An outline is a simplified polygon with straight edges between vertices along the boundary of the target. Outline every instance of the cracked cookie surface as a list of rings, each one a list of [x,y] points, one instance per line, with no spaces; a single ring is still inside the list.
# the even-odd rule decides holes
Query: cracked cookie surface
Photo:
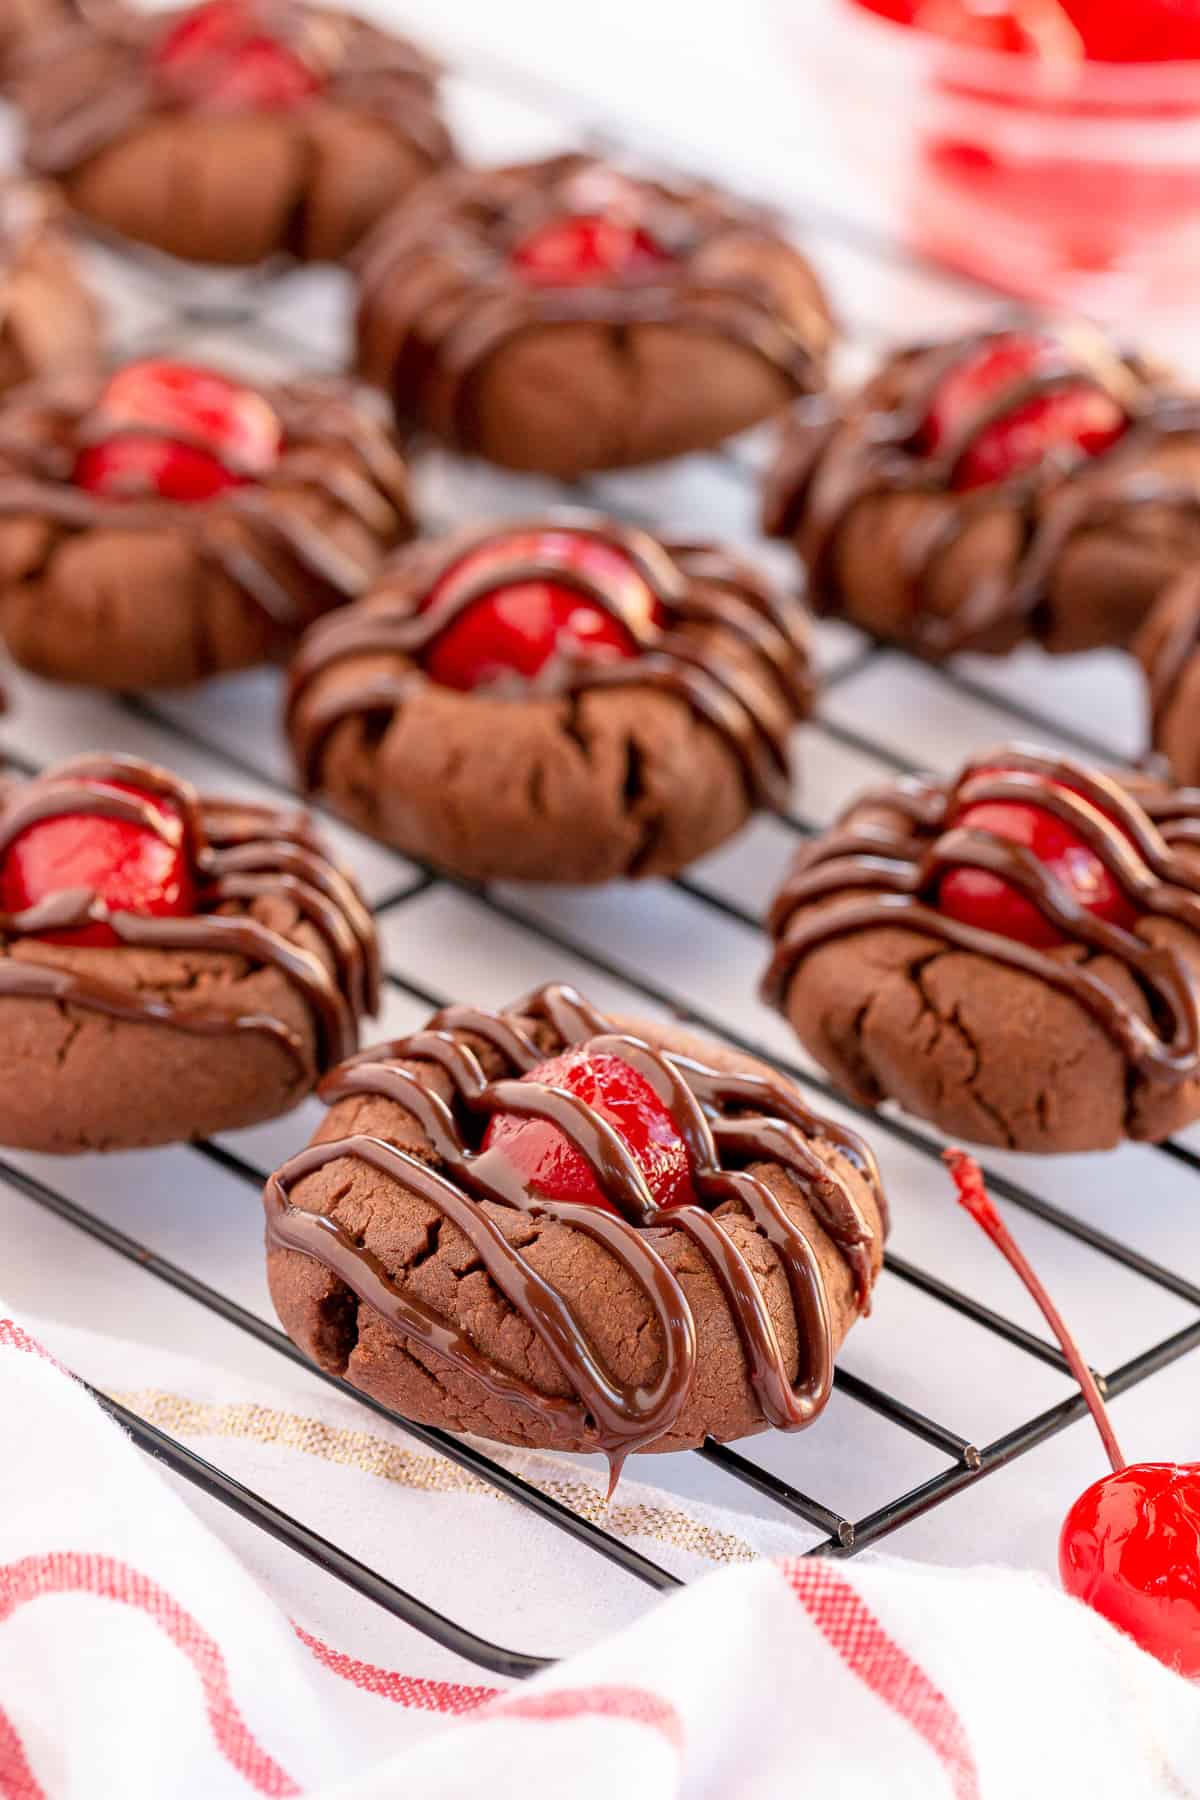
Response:
[[[779,804],[787,787],[788,733],[812,705],[807,628],[800,606],[774,591],[754,569],[718,546],[660,540],[592,514],[562,511],[530,524],[498,525],[415,546],[388,565],[374,594],[308,634],[292,666],[288,727],[303,781],[356,824],[411,854],[467,877],[588,883],[673,872],[704,854],[740,828],[757,806]],[[615,630],[631,627],[626,657],[590,663],[557,651],[528,679],[501,678],[470,692],[441,684],[426,666],[457,623],[493,593],[562,579],[563,542],[598,543],[621,556],[658,619],[631,615],[621,571],[570,575],[573,592]],[[497,554],[489,574],[468,587],[473,557],[481,550]],[[540,563],[520,546],[534,540],[547,546]]]
[[[1060,759],[1008,749],[977,759],[954,783],[912,782],[872,792],[846,811],[831,832],[802,850],[772,909],[776,950],[765,989],[809,1050],[848,1092],[870,1106],[890,1099],[952,1135],[1009,1149],[1047,1153],[1111,1148],[1127,1137],[1157,1141],[1200,1117],[1200,851],[1196,842],[1200,791],[1170,788],[1136,775],[1107,777]],[[1088,910],[1054,872],[963,814],[987,805],[1045,809],[1085,835],[1105,871],[1117,870],[1119,891],[1106,916]],[[943,912],[947,877],[964,868],[997,874],[1053,917],[1046,942],[1032,943],[971,923],[967,912]]]
[[[313,1359],[412,1419],[529,1446],[606,1451],[616,1468],[629,1449],[663,1451],[760,1432],[770,1421],[796,1430],[817,1416],[827,1395],[834,1352],[866,1304],[881,1263],[886,1209],[874,1161],[860,1139],[807,1112],[798,1090],[762,1064],[673,1028],[597,1015],[573,990],[549,987],[509,1013],[492,1015],[457,1006],[435,1017],[425,1033],[363,1054],[326,1084],[331,1111],[310,1146],[268,1184],[268,1278],[284,1328]],[[533,1195],[502,1204],[477,1190],[496,1151],[478,1151],[487,1112],[498,1109],[517,1069],[533,1070],[569,1041],[586,1049],[599,1033],[605,1047],[659,1072],[675,1056],[686,1080],[711,1096],[727,1083],[740,1099],[705,1107],[727,1179],[744,1181],[759,1216],[739,1196],[637,1218],[635,1188],[623,1219],[600,1214]],[[805,1313],[787,1270],[790,1255],[802,1260],[822,1302]],[[530,1275],[554,1296],[561,1331],[549,1332],[524,1283]],[[759,1341],[775,1385],[753,1368],[747,1341]],[[588,1411],[598,1361],[601,1417]],[[614,1391],[627,1402],[615,1419],[602,1404]],[[727,1284],[731,1271],[746,1282],[740,1299]],[[447,1142],[445,1108],[456,1123]],[[712,1244],[724,1254],[722,1280]]]

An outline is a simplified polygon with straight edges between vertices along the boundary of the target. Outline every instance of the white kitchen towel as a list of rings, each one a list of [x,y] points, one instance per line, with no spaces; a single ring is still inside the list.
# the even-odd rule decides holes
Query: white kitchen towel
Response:
[[[628,1482],[606,1511],[599,1475],[560,1460],[516,1458],[517,1467],[689,1580],[687,1589],[662,1601],[394,1429],[312,1382],[276,1393],[141,1347],[8,1318],[0,1305],[0,1800],[216,1800],[253,1794],[367,1800],[478,1795],[593,1800],[784,1795],[980,1800],[1200,1796],[1200,1694],[1042,1580],[1006,1572],[933,1570],[878,1557],[842,1565],[797,1556],[792,1530],[692,1506]],[[502,1682],[454,1659],[216,1506],[161,1475],[42,1347],[41,1338],[91,1379],[443,1611],[513,1648],[570,1655],[532,1683]]]

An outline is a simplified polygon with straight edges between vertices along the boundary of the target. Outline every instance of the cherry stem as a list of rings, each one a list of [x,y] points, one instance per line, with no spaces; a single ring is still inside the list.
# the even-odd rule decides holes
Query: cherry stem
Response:
[[[960,1148],[952,1147],[943,1152],[943,1159],[955,1182],[959,1203],[983,1229],[1017,1273],[1042,1312],[1060,1346],[1096,1424],[1114,1472],[1119,1472],[1127,1466],[1097,1382],[1073,1337],[1041,1281],[1000,1216],[986,1189],[979,1163]]]

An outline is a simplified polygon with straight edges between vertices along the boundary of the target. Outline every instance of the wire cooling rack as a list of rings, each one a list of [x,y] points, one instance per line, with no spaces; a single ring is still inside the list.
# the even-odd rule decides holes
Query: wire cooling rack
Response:
[[[784,1027],[752,997],[767,950],[758,919],[796,841],[826,823],[860,784],[923,766],[952,767],[968,752],[1016,735],[1109,760],[1137,749],[1138,700],[1130,669],[1115,657],[1053,666],[1033,650],[996,664],[964,659],[935,672],[834,623],[816,631],[825,684],[821,717],[797,734],[798,792],[788,816],[756,822],[739,840],[676,881],[587,893],[448,881],[337,826],[333,834],[367,886],[385,946],[389,993],[379,1036],[403,1030],[453,997],[498,1005],[542,979],[572,979],[604,1006],[673,1017],[776,1061],[844,1118],[855,1112],[815,1074]],[[1061,1432],[1084,1413],[1060,1353],[938,1197],[940,1141],[923,1127],[884,1113],[867,1125],[888,1177],[898,1223],[872,1322],[859,1326],[845,1349],[830,1411],[841,1416],[837,1455],[830,1456],[823,1422],[800,1438],[700,1448],[709,1494],[750,1509],[781,1509],[809,1533],[813,1553],[846,1557],[901,1530]],[[1183,1141],[1086,1160],[988,1159],[992,1191],[1020,1213],[1092,1346],[1108,1350],[1103,1380],[1111,1396],[1133,1388],[1200,1345],[1200,1233],[1182,1224],[1200,1152]],[[348,283],[333,271],[266,272],[247,277],[182,270],[149,254],[90,244],[85,249],[109,305],[121,354],[168,349],[261,374],[336,368],[345,356]],[[158,756],[208,788],[278,795],[290,780],[278,727],[278,677],[259,671],[182,696],[113,698],[55,690],[12,675],[13,711],[0,724],[0,747],[22,769],[91,745]],[[419,509],[431,529],[571,498],[647,523],[753,542],[757,478],[770,438],[758,433],[716,454],[564,488],[533,479],[503,477],[433,451],[418,466]],[[244,1303],[221,1278],[221,1256],[169,1255],[129,1227],[104,1163],[10,1154],[0,1159],[0,1186],[84,1233],[136,1269],[312,1375],[311,1367],[257,1304]],[[984,320],[995,299],[823,214],[794,221],[850,323],[850,358],[865,359],[895,337]],[[145,1450],[218,1501],[409,1625],[488,1670],[524,1677],[546,1659],[485,1640],[252,1491],[122,1404],[95,1395]],[[498,159],[582,143],[664,167],[598,129],[565,97],[489,71],[452,77],[452,104],[474,153]],[[231,1182],[248,1217],[267,1169],[306,1139],[312,1109],[260,1131],[134,1159],[137,1188],[203,1191]],[[414,1438],[654,1591],[676,1587],[678,1577],[465,1440],[396,1420]],[[906,1484],[859,1502],[880,1462],[913,1471]],[[373,1413],[395,1417],[333,1376],[321,1376]],[[947,1385],[949,1365],[965,1361],[978,1381]],[[1128,1197],[1152,1194],[1164,1205],[1134,1211]]]

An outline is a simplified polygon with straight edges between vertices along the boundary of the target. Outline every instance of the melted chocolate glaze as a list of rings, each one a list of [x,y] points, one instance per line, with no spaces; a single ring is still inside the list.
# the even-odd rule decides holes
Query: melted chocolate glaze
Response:
[[[526,331],[570,322],[621,328],[665,324],[724,338],[765,361],[797,395],[820,385],[831,328],[828,313],[816,303],[801,324],[786,317],[773,286],[748,274],[710,272],[695,265],[726,241],[780,241],[769,216],[706,187],[676,188],[625,177],[596,159],[574,154],[501,170],[454,172],[381,222],[360,251],[360,360],[368,375],[391,387],[399,416],[415,424],[430,423],[446,440],[468,449],[476,441],[476,396],[480,379],[494,353]],[[672,260],[586,284],[556,286],[529,281],[512,264],[512,253],[526,236],[565,216],[598,212],[634,221]],[[368,346],[378,332],[389,340],[387,367],[375,367]]]
[[[829,1305],[818,1259],[804,1230],[749,1165],[776,1164],[797,1184],[851,1269],[859,1313],[869,1310],[875,1230],[838,1166],[813,1150],[814,1139],[832,1146],[866,1179],[885,1229],[886,1207],[874,1156],[858,1135],[810,1112],[793,1085],[764,1075],[723,1073],[674,1050],[657,1050],[621,1031],[570,987],[553,985],[503,1016],[456,1005],[436,1014],[422,1032],[363,1053],[322,1083],[322,1097],[332,1103],[351,1095],[384,1095],[413,1116],[439,1161],[436,1168],[378,1138],[358,1136],[312,1146],[284,1165],[265,1186],[268,1249],[290,1249],[315,1258],[399,1333],[437,1352],[493,1394],[539,1419],[560,1417],[610,1458],[614,1483],[626,1455],[669,1432],[688,1396],[696,1366],[697,1332],[685,1294],[658,1249],[655,1229],[686,1233],[718,1278],[743,1342],[753,1389],[768,1422],[788,1431],[806,1427],[824,1406],[831,1388],[834,1352]],[[452,1221],[464,1233],[493,1280],[543,1343],[573,1390],[574,1399],[548,1397],[483,1356],[466,1335],[428,1311],[393,1282],[383,1264],[333,1219],[301,1209],[289,1197],[306,1177],[347,1155],[365,1162]],[[559,1220],[597,1240],[647,1295],[661,1334],[663,1366],[651,1387],[631,1388],[605,1368],[582,1324],[561,1296],[506,1239],[481,1201]],[[660,1210],[621,1136],[584,1101],[566,1091],[519,1079],[548,1059],[529,1034],[530,1025],[549,1026],[558,1047],[579,1045],[627,1061],[654,1088],[686,1146],[696,1204]],[[480,1139],[490,1118],[502,1112],[550,1120],[583,1157],[618,1217],[595,1207],[528,1193],[501,1148],[473,1151],[462,1128],[464,1114]],[[732,1201],[773,1246],[788,1277],[801,1345],[799,1379],[793,1384],[763,1294],[748,1264],[712,1209]],[[452,1081],[458,1110],[445,1102],[422,1074],[422,1064],[437,1067]],[[474,1046],[481,1040],[510,1073],[489,1081]]]
[[[27,123],[26,161],[37,172],[66,175],[151,118],[203,109],[203,98],[193,101],[157,72],[153,61],[159,44],[192,7],[149,15],[132,8],[99,5],[80,22],[41,37],[20,62],[19,98]],[[298,0],[253,0],[264,35],[286,46],[311,67],[321,83],[316,99],[323,105],[378,117],[435,168],[453,159],[452,143],[435,105],[438,66],[409,43],[339,10]],[[280,115],[285,124],[297,109]]]
[[[809,570],[811,602],[820,613],[842,610],[838,582],[832,566],[840,534],[854,509],[865,499],[890,494],[926,494],[948,502],[940,515],[914,523],[899,556],[911,580],[911,640],[919,652],[935,659],[981,644],[997,627],[1024,620],[1035,630],[1055,566],[1072,539],[1080,532],[1121,525],[1142,508],[1163,506],[1200,520],[1200,491],[1146,469],[1147,458],[1165,439],[1200,435],[1200,400],[1169,389],[1137,357],[1121,356],[1100,339],[1078,334],[1061,344],[1061,358],[1010,384],[977,411],[953,442],[932,455],[922,448],[923,431],[937,392],[947,377],[994,339],[1022,328],[1010,325],[946,343],[897,352],[844,415],[824,401],[809,402],[791,421],[764,496],[764,525],[771,535],[794,540]],[[1123,410],[1129,423],[1121,438],[1099,456],[1060,453],[1002,480],[965,491],[953,490],[954,474],[989,427],[1034,399],[1081,384],[1105,394]],[[929,582],[972,524],[983,515],[1006,509],[1020,517],[1022,548],[1015,569],[985,567],[957,613],[946,618],[926,609]]]
[[[288,722],[303,780],[311,787],[319,785],[322,752],[331,732],[348,717],[385,709],[398,710],[426,679],[419,660],[465,611],[487,594],[525,581],[547,580],[576,590],[630,632],[640,653],[632,659],[598,663],[555,656],[532,682],[513,677],[512,699],[567,695],[608,687],[642,685],[676,694],[721,737],[742,767],[749,790],[762,803],[782,805],[788,786],[787,724],[811,708],[814,692],[801,616],[749,566],[717,546],[677,541],[658,543],[647,534],[588,512],[565,511],[534,520],[495,525],[415,548],[394,563],[367,605],[340,613],[309,633],[291,667]],[[584,534],[625,555],[648,585],[667,619],[666,628],[646,624],[630,606],[620,578],[516,558],[449,582],[436,604],[421,612],[422,602],[455,565],[485,544],[531,533],[557,530]],[[382,655],[394,656],[397,666],[352,690],[345,688],[307,704],[312,684],[339,662]],[[755,683],[729,661],[705,628],[724,633],[749,649],[780,697],[775,720],[764,719]]]
[[[66,534],[108,528],[131,532],[169,530],[185,539],[199,558],[212,566],[268,618],[281,649],[320,614],[361,594],[376,571],[345,552],[333,533],[298,507],[293,491],[304,490],[325,502],[323,509],[352,517],[378,545],[380,555],[412,532],[405,463],[384,430],[356,400],[352,389],[340,381],[299,381],[261,390],[283,427],[283,450],[269,474],[199,504],[174,503],[155,496],[130,500],[99,497],[73,484],[77,454],[88,445],[126,435],[147,435],[146,426],[106,420],[96,377],[34,380],[9,395],[0,414],[0,520],[26,515],[48,520]],[[193,442],[187,435],[154,426],[148,434],[164,441]]]
[[[774,904],[769,925],[778,943],[764,982],[764,998],[784,1011],[790,987],[805,958],[819,946],[875,928],[902,927],[1040,978],[1071,997],[1100,1024],[1140,1078],[1173,1084],[1200,1076],[1200,986],[1179,951],[1095,916],[1028,849],[983,831],[954,824],[966,807],[985,802],[1019,802],[1037,807],[1066,823],[1098,858],[1118,888],[1146,920],[1170,920],[1200,934],[1200,864],[1177,853],[1180,846],[1200,847],[1200,790],[1165,790],[1141,782],[1133,789],[1077,763],[1007,746],[973,760],[952,785],[914,779],[859,799],[836,828],[802,851]],[[1031,902],[1064,935],[1065,948],[1045,951],[945,916],[937,908],[941,876],[958,867],[984,870],[1001,878]],[[1148,1020],[1090,966],[1095,955],[1113,956],[1129,972],[1148,1003]],[[860,815],[877,807],[901,814],[904,828],[863,819]]]
[[[0,914],[0,939],[8,948],[23,939],[103,921],[123,945],[186,952],[227,954],[279,969],[306,1000],[318,1027],[318,1069],[327,1070],[354,1050],[360,1015],[377,1010],[380,981],[377,942],[372,918],[352,881],[325,854],[305,817],[243,802],[201,799],[189,784],[153,765],[132,758],[83,756],[0,794],[0,861],[23,831],[40,820],[68,814],[127,820],[182,848],[196,876],[203,911],[192,917],[159,917],[108,911],[102,899],[88,889],[64,890],[17,914]],[[222,1007],[181,1006],[122,982],[119,950],[112,950],[112,978],[0,956],[0,997],[43,998],[135,1022],[160,1023],[197,1035],[260,1032],[282,1044],[304,1070],[306,1046],[285,1021],[263,1013],[238,1013]],[[324,956],[291,940],[249,915],[249,907],[261,896],[288,900],[320,939]],[[134,795],[106,785],[115,781],[137,787]]]

